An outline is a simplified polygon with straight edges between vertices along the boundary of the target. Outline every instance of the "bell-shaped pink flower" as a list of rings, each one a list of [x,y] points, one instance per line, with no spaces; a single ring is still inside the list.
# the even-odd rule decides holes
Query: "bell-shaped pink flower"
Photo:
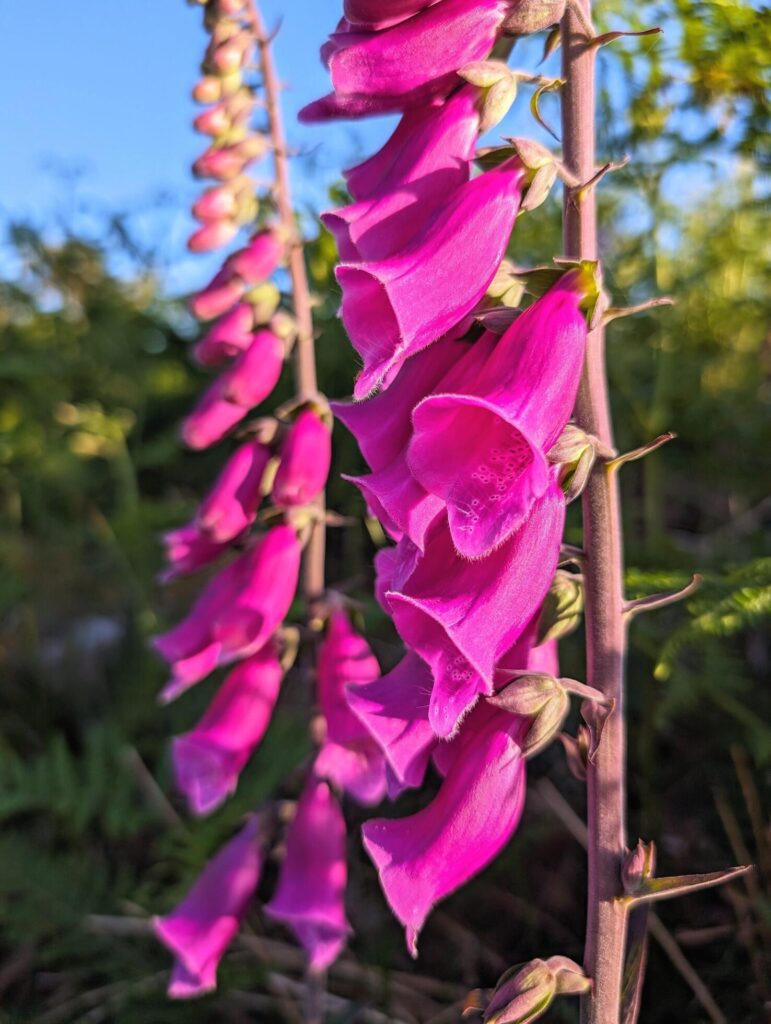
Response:
[[[364,30],[372,31],[387,28],[415,15],[425,8],[437,2],[437,0],[344,0],[343,9],[345,18],[357,31]]]
[[[243,297],[247,289],[246,283],[223,267],[207,285],[190,300],[190,309],[194,316],[201,320],[212,320],[231,310]]]
[[[231,255],[226,262],[226,268],[249,284],[256,284],[270,277],[281,263],[285,253],[285,244],[279,232],[270,228],[258,232],[252,239],[247,246]]]
[[[269,640],[288,612],[296,587],[300,562],[300,546],[293,528],[281,524],[268,531],[247,551],[219,572],[204,589],[186,618],[177,626],[154,639],[155,650],[172,666],[172,677],[161,694],[161,701],[170,701],[217,668],[257,653]]]
[[[364,638],[353,629],[346,613],[337,607],[330,616],[326,635],[319,648],[317,668],[317,685],[320,708],[326,723],[326,736],[316,760],[314,770],[319,776],[327,779],[363,804],[377,804],[385,794],[385,761],[381,749],[349,707],[346,695],[347,688],[356,689],[380,676],[379,665]]]
[[[398,111],[421,105],[435,97],[447,95],[458,84],[457,69],[469,62],[486,58],[494,45],[510,0],[444,0],[383,31],[365,32],[343,30],[334,34],[325,48],[325,54],[335,93],[304,108],[300,113],[300,119],[309,122],[331,118]]]
[[[468,181],[479,127],[479,116],[473,88],[463,88],[442,105],[419,110],[409,119],[413,122],[411,133],[405,137],[384,181],[373,196],[322,215],[322,221],[335,237],[341,261],[381,260],[403,248],[445,202],[456,188]]]
[[[167,993],[173,998],[191,998],[215,990],[219,962],[245,917],[258,883],[262,865],[259,819],[253,817],[242,830],[222,848],[206,867],[186,897],[170,914],[153,919],[153,928],[157,937],[176,957]]]
[[[283,672],[272,644],[268,644],[258,653],[242,662],[228,675],[199,723],[190,731],[173,739],[172,756],[176,784],[186,797],[192,814],[203,815],[211,813],[236,789],[239,775],[266,732],[277,700]]]
[[[331,432],[315,410],[305,408],[290,427],[281,446],[279,466],[272,487],[272,498],[277,505],[287,507],[306,505],[321,492],[326,482],[331,462]]]
[[[452,736],[464,714],[473,706],[479,695],[493,693],[495,665],[522,634],[545,595],[556,569],[565,515],[565,497],[554,479],[546,493],[534,503],[527,518],[509,539],[482,561],[466,561],[456,554],[445,516],[438,517],[426,538],[425,552],[401,587],[386,594],[399,634],[431,667],[434,679],[428,717],[437,736]]]
[[[208,447],[221,439],[255,407],[269,395],[277,383],[283,366],[284,343],[268,329],[261,329],[253,334],[251,344],[209,387],[182,425],[182,438],[190,448],[198,450]]]
[[[311,970],[323,971],[337,958],[351,930],[345,915],[344,897],[347,878],[346,853],[346,830],[342,812],[327,783],[310,774],[298,805],[296,815],[288,830],[285,859],[281,869],[277,892],[265,909],[268,915],[286,924],[308,952]]]
[[[187,246],[191,252],[210,252],[227,245],[235,238],[239,229],[237,224],[232,221],[223,219],[206,223],[195,231],[188,239]]]
[[[194,359],[202,366],[216,366],[238,355],[251,345],[254,326],[254,314],[252,306],[247,303],[239,303],[219,318],[207,332],[201,340],[196,343],[193,349]]]
[[[409,652],[389,674],[362,685],[350,686],[346,692],[348,705],[367,729],[384,753],[389,771],[389,796],[393,797],[404,788],[421,786],[431,753],[438,740],[428,721],[428,707],[432,684],[431,671],[415,653]]]
[[[364,367],[356,382],[354,396],[363,398],[380,383],[387,387],[404,361],[452,329],[482,298],[502,259],[518,211],[523,171],[516,161],[484,174],[457,189],[448,203],[437,212],[431,223],[400,252],[382,261],[340,265],[335,273],[343,292],[341,316],[353,346],[363,359]]]
[[[418,935],[434,904],[454,891],[487,865],[509,840],[521,817],[525,793],[525,766],[519,744],[527,721],[483,704],[474,711],[451,746],[458,746],[436,797],[423,810],[403,819],[373,819],[363,826],[364,846],[378,869],[384,893],[395,915],[405,927],[408,950],[416,957]]]
[[[270,450],[258,441],[251,440],[239,447],[229,458],[212,488],[201,504],[196,519],[196,525],[204,536],[214,542],[225,543],[239,536],[254,523],[261,498],[260,486],[270,457]]]
[[[584,296],[577,273],[571,272],[515,320],[494,348],[481,376],[467,389],[431,395],[418,404],[413,415],[414,434],[409,446],[407,459],[411,473],[424,488],[447,503],[450,530],[456,549],[465,557],[481,558],[510,535],[526,517],[534,501],[548,488],[550,475],[547,453],[560,434],[572,413],[583,363],[587,329],[586,320],[579,307]]]
[[[164,533],[163,537],[167,567],[159,576],[161,582],[169,582],[181,576],[195,572],[211,564],[219,558],[227,548],[229,542],[217,540],[201,533],[196,523],[191,523],[175,530]]]

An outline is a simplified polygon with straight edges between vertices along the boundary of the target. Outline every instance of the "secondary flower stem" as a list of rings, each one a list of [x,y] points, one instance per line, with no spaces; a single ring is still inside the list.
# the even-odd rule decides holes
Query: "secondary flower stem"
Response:
[[[587,766],[588,834],[588,909],[584,968],[593,981],[592,991],[582,999],[582,1024],[615,1024],[619,1023],[627,918],[616,898],[620,893],[620,872],[625,852],[625,733],[624,678],[626,637],[623,610],[623,550],[617,477],[598,459],[583,496],[586,608],[587,682],[616,703],[605,727],[594,763]],[[595,172],[595,48],[589,47],[586,26],[591,24],[591,0],[571,0],[562,23],[563,73],[562,125],[564,162],[580,183],[590,180]],[[577,403],[577,418],[581,427],[609,446],[614,445],[605,367],[604,331],[601,326],[589,334],[586,361]],[[564,215],[564,250],[569,258],[597,259],[597,224],[595,194],[592,188],[575,201],[566,191]]]
[[[302,401],[316,399],[318,395],[311,299],[305,264],[302,239],[297,228],[292,201],[287,148],[280,106],[280,86],[272,54],[271,39],[266,30],[256,0],[247,0],[247,6],[257,39],[269,127],[273,147],[276,201],[281,222],[288,238],[288,266],[291,282],[292,298],[297,330],[294,354],[297,398]],[[303,566],[303,590],[313,616],[313,604],[319,601],[324,594],[325,554],[324,500],[322,495],[316,502],[317,520],[311,527],[312,532],[306,548]]]

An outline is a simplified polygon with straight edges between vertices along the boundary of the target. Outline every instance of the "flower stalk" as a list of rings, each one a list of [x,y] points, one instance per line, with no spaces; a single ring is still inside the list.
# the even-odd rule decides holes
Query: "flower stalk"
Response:
[[[592,989],[582,997],[582,1024],[619,1024],[627,916],[619,900],[621,872],[626,849],[626,814],[624,681],[626,640],[623,585],[623,554],[618,477],[603,460],[596,460],[583,494],[585,603],[587,658],[587,681],[615,705],[606,723],[595,758],[586,765],[588,814],[588,906],[584,968],[593,981]],[[563,69],[562,116],[564,162],[569,172],[579,181],[589,182],[595,174],[595,47],[591,45],[591,0],[572,0],[562,20]],[[585,367],[575,408],[580,427],[612,449],[613,435],[606,375],[604,329],[601,323],[589,333]],[[564,250],[568,258],[594,260],[598,257],[596,199],[592,188],[577,196],[566,189],[564,208]]]
[[[318,395],[311,299],[305,264],[302,239],[299,233],[293,208],[287,148],[280,103],[280,85],[272,52],[270,36],[266,30],[261,13],[255,0],[247,0],[247,9],[257,43],[269,132],[272,143],[275,183],[275,199],[281,224],[287,238],[287,256],[296,329],[294,362],[297,402],[315,401]],[[324,498],[323,493],[315,501],[319,515],[314,516],[304,554],[302,573],[302,586],[311,618],[315,618],[315,610],[324,593],[325,556]]]

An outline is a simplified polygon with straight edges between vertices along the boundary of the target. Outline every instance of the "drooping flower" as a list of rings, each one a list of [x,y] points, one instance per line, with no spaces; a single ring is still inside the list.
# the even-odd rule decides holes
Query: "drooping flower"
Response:
[[[167,568],[160,573],[159,582],[168,583],[180,577],[197,571],[211,564],[221,557],[228,547],[227,542],[220,542],[202,534],[194,522],[163,534]]]
[[[380,180],[373,194],[366,198],[322,215],[322,221],[335,237],[342,261],[376,260],[386,258],[405,246],[443,204],[456,188],[468,181],[479,127],[479,116],[473,88],[463,88],[440,106],[421,109],[404,116],[410,123],[410,132],[404,134],[385,181]]]
[[[340,265],[335,273],[342,290],[341,316],[352,344],[365,363],[354,389],[354,395],[361,399],[380,383],[386,388],[406,359],[448,332],[471,311],[483,295],[501,261],[516,217],[521,193],[523,170],[514,160],[461,186],[437,213],[431,223],[402,250],[385,260]]]
[[[358,690],[361,685],[380,677],[379,665],[364,638],[353,629],[347,614],[339,607],[331,612],[325,638],[319,648],[317,668],[317,686],[320,708],[326,724],[326,734],[313,769],[318,776],[327,779],[363,804],[376,804],[384,797],[386,789],[384,756],[380,748],[349,707],[346,695],[347,688]]]
[[[228,257],[225,265],[227,269],[249,284],[254,284],[265,280],[273,274],[281,262],[285,252],[285,244],[280,232],[271,228],[257,232],[247,246]]]
[[[310,408],[302,410],[287,432],[280,449],[280,462],[272,487],[272,498],[276,505],[288,507],[305,505],[315,499],[322,490],[326,482],[331,462],[331,432],[316,411]]]
[[[170,914],[153,919],[153,928],[157,937],[176,957],[167,993],[173,998],[190,998],[215,990],[218,964],[244,918],[258,883],[262,864],[262,855],[259,842],[260,826],[259,819],[254,817],[208,864],[184,900]]]
[[[458,84],[457,70],[465,64],[488,56],[500,31],[510,0],[444,0],[380,32],[361,32],[343,22],[342,29],[332,36],[324,50],[335,93],[305,107],[300,113],[300,119],[307,122],[407,110],[446,95]]]
[[[283,366],[284,346],[280,338],[267,329],[260,329],[253,334],[251,344],[209,387],[182,425],[182,438],[190,448],[200,450],[218,442],[254,408],[270,394],[277,383]]]
[[[296,588],[300,559],[300,546],[293,529],[284,524],[270,529],[251,548],[220,571],[204,589],[186,618],[177,626],[154,640],[154,647],[172,667],[171,679],[162,692],[161,699],[168,702],[218,667],[257,653],[268,641],[287,613]]]
[[[236,790],[239,775],[266,732],[277,700],[283,671],[272,644],[268,644],[265,648],[242,662],[228,675],[199,723],[190,731],[175,738],[171,747],[176,784],[185,795],[192,812],[198,815],[208,815]]]
[[[344,897],[347,875],[345,842],[346,836],[345,824],[341,810],[327,783],[310,774],[298,804],[296,815],[289,828],[286,843],[286,853],[275,896],[265,908],[267,914],[290,927],[307,952],[312,970],[323,971],[336,959],[343,947],[350,930],[345,914]]]
[[[188,241],[188,249],[193,253],[209,252],[227,245],[235,238],[238,232],[238,226],[233,220],[221,219],[208,222],[193,232]]]
[[[452,746],[456,748],[437,796],[424,809],[403,819],[372,819],[363,826],[364,846],[378,869],[383,890],[396,917],[405,925],[408,950],[416,957],[418,935],[433,905],[462,885],[494,858],[509,840],[521,817],[525,793],[525,767],[519,744],[527,721],[483,704],[474,710]]]
[[[261,484],[270,456],[270,450],[258,441],[250,440],[235,450],[226,463],[200,507],[196,519],[197,528],[210,540],[221,543],[231,541],[242,533],[255,522],[257,509],[261,499]]]
[[[545,494],[535,502],[528,516],[511,538],[482,561],[466,561],[456,554],[445,515],[436,519],[426,539],[425,551],[402,586],[385,594],[400,635],[431,667],[434,679],[429,708],[429,719],[436,734],[445,738],[453,734],[463,716],[481,695],[493,693],[495,664],[522,634],[545,595],[556,569],[565,515],[565,499],[554,479]]]
[[[251,344],[254,325],[254,314],[251,304],[241,302],[225,313],[212,325],[202,339],[195,344],[193,351],[196,361],[203,366],[216,366],[246,350]]]
[[[549,485],[550,471],[546,455],[564,427],[573,409],[583,362],[587,325],[579,306],[584,296],[578,273],[570,272],[514,321],[493,350],[479,378],[458,390],[442,389],[418,403],[413,415],[414,432],[407,456],[410,473],[428,491],[447,503],[450,530],[455,548],[466,557],[479,558],[504,541],[516,529]]]

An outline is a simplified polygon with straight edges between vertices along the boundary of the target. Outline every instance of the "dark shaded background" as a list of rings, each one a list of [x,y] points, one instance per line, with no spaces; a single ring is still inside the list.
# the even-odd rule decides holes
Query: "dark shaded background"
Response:
[[[246,938],[222,964],[220,993],[192,1004],[168,1004],[163,995],[169,956],[146,934],[146,915],[169,909],[246,809],[269,797],[294,796],[307,749],[300,686],[290,681],[273,725],[233,800],[205,822],[189,822],[170,784],[167,738],[194,722],[214,687],[210,680],[168,709],[155,706],[164,670],[148,652],[148,637],[181,614],[200,584],[197,578],[162,592],[153,579],[160,566],[159,532],[185,521],[222,459],[222,453],[189,454],[177,442],[176,423],[204,382],[185,357],[193,328],[180,298],[165,294],[156,267],[131,235],[129,211],[101,220],[88,237],[71,226],[55,241],[47,223],[11,223],[7,235],[19,269],[0,283],[0,660],[3,682],[0,759],[0,1021],[42,1024],[291,1021],[301,965],[285,934],[254,911]],[[634,158],[602,191],[606,280],[617,306],[669,293],[678,305],[616,322],[609,331],[609,364],[619,448],[634,447],[671,428],[679,439],[622,472],[630,597],[681,586],[698,570],[705,584],[688,602],[636,620],[631,637],[629,735],[630,835],[657,839],[661,872],[671,874],[754,861],[760,870],[742,883],[659,906],[665,941],[652,943],[643,1022],[764,1021],[768,1010],[771,843],[766,805],[771,738],[768,691],[771,587],[768,412],[770,400],[762,135],[766,122],[763,69],[770,22],[765,4],[669,2],[647,5],[645,28],[659,16],[667,25],[666,44],[628,42],[604,53],[600,152]],[[510,963],[559,952],[581,960],[586,868],[570,814],[583,815],[583,794],[556,744],[533,762],[526,814],[514,842],[481,877],[441,905],[427,924],[417,966],[410,963],[356,837],[360,813],[351,806],[349,913],[358,935],[330,978],[331,1020],[371,1020],[360,1007],[376,1007],[397,1021],[456,1021],[467,989],[490,984]],[[321,386],[332,396],[347,394],[356,364],[337,324],[332,243],[308,215],[309,264],[317,297]],[[329,577],[359,596],[373,647],[385,666],[399,655],[394,635],[369,595],[374,542],[362,524],[329,532]],[[545,260],[560,250],[557,198],[518,225],[511,255],[521,265]],[[337,474],[359,470],[354,444],[340,428],[328,503],[362,522],[359,497]],[[581,631],[562,644],[565,674],[583,674]],[[546,1020],[577,1020],[575,1003],[556,1003]],[[398,806],[404,814],[425,798],[411,793]],[[606,4],[609,20],[628,4]],[[575,515],[567,539],[579,540]]]

